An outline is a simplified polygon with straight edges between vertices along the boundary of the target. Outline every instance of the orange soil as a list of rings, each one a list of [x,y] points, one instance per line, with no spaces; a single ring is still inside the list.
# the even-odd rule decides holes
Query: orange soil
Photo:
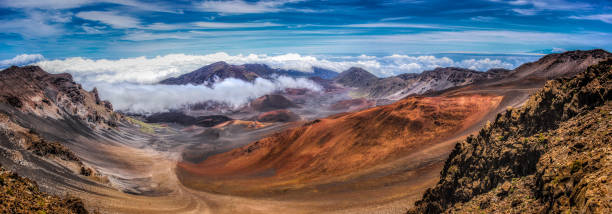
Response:
[[[358,112],[341,114],[307,123],[302,126],[280,132],[240,148],[210,157],[201,163],[195,164],[184,162],[178,163],[177,172],[184,185],[192,188],[215,192],[238,194],[252,194],[259,191],[271,192],[275,190],[298,189],[312,185],[346,181],[351,179],[351,175],[356,175],[379,164],[395,160],[407,154],[417,152],[427,147],[452,139],[467,128],[479,122],[488,113],[498,107],[503,97],[499,96],[468,95],[448,97],[410,97],[389,105],[381,106]]]

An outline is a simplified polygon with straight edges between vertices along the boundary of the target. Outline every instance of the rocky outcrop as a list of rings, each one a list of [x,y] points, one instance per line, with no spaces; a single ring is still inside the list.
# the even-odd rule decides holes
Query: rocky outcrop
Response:
[[[96,89],[91,92],[84,90],[81,85],[74,82],[70,74],[50,74],[44,71],[40,67],[34,66],[29,66],[19,67],[13,66],[0,72],[0,105],[4,104],[8,108],[36,115],[42,117],[48,117],[58,119],[68,117],[72,117],[77,118],[93,127],[101,127],[116,126],[118,121],[121,116],[113,111],[112,106],[109,102],[100,100],[99,96]]]
[[[612,169],[612,149],[610,132],[612,100],[612,59],[596,65],[589,67],[586,71],[570,79],[561,79],[549,81],[544,88],[532,95],[526,104],[519,109],[510,109],[497,115],[495,121],[486,125],[476,136],[470,136],[464,141],[457,143],[445,164],[438,183],[424,194],[423,198],[415,203],[415,207],[408,213],[476,212],[475,207],[503,212],[523,204],[520,200],[504,203],[505,198],[517,198],[515,194],[526,194],[534,198],[527,207],[543,207],[537,211],[557,213],[566,210],[576,210],[580,212],[609,213],[612,208],[609,202],[609,194],[610,182],[606,180]],[[514,187],[521,191],[512,192]]]

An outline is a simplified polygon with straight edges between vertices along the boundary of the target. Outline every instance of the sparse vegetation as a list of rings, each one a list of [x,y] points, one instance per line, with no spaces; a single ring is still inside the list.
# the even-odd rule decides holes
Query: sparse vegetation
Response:
[[[38,213],[69,214],[67,213],[83,214],[88,213],[81,199],[70,196],[63,198],[46,194],[46,193],[40,191],[36,183],[26,178],[21,177],[14,173],[6,170],[0,166],[0,213]]]

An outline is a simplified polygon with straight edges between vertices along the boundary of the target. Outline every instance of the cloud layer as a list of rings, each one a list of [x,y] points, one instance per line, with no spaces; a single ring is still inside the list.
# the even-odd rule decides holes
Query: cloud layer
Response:
[[[238,65],[253,63],[267,64],[269,67],[307,72],[312,72],[314,66],[338,72],[346,70],[352,67],[361,67],[381,77],[390,76],[399,74],[420,72],[438,67],[447,67],[451,66],[468,68],[483,71],[493,68],[513,68],[525,62],[486,58],[474,58],[455,60],[448,57],[395,55],[381,57],[364,55],[358,56],[334,57],[319,57],[296,54],[270,55],[258,55],[254,54],[244,55],[231,55],[222,52],[213,54],[200,55],[173,54],[151,58],[141,57],[129,58],[114,60],[101,59],[97,60],[79,57],[68,58],[59,60],[46,60],[35,63],[47,71],[54,73],[71,73],[78,82],[120,83],[124,82],[144,84],[152,84],[169,77],[173,77],[190,72],[208,64],[220,61]]]
[[[157,112],[161,112],[191,104],[208,101],[214,101],[229,104],[230,106],[237,107],[244,105],[250,100],[270,93],[278,90],[282,90],[286,88],[305,88],[316,91],[321,89],[319,85],[307,79],[282,76],[272,80],[258,78],[253,83],[247,82],[237,79],[230,78],[216,84],[211,88],[199,85],[146,85],[129,83],[113,84],[101,84],[97,85],[98,90],[101,98],[109,100],[113,105],[115,109],[127,112],[147,114]]]

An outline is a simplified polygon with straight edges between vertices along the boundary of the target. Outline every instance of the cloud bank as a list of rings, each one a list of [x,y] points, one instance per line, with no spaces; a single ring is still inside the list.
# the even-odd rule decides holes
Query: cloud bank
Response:
[[[46,60],[35,63],[48,72],[57,73],[71,73],[78,82],[125,83],[153,84],[167,78],[187,73],[209,64],[220,61],[238,65],[252,63],[266,64],[271,67],[276,68],[306,72],[312,72],[314,66],[338,72],[342,72],[352,67],[361,67],[378,76],[385,77],[405,73],[413,73],[443,67],[455,66],[484,71],[493,68],[506,68],[511,69],[525,62],[524,61],[495,59],[489,58],[474,58],[455,60],[448,57],[395,55],[385,56],[369,56],[365,55],[341,57],[319,57],[296,54],[288,54],[271,56],[263,54],[234,55],[221,52],[205,55],[172,54],[150,58],[144,57],[127,58],[115,60],[101,59],[97,60],[79,57],[68,58],[59,60]]]
[[[314,82],[304,78],[293,78],[284,76],[280,76],[272,80],[258,78],[253,82],[247,82],[237,79],[230,78],[216,84],[211,88],[199,85],[146,85],[129,83],[111,84],[101,84],[97,85],[98,90],[101,98],[108,100],[112,103],[115,109],[127,112],[147,114],[150,113],[167,111],[171,109],[179,108],[186,105],[209,101],[214,101],[228,104],[234,107],[243,106],[252,99],[280,90],[287,88],[305,88],[316,91],[318,91],[322,88]]]

